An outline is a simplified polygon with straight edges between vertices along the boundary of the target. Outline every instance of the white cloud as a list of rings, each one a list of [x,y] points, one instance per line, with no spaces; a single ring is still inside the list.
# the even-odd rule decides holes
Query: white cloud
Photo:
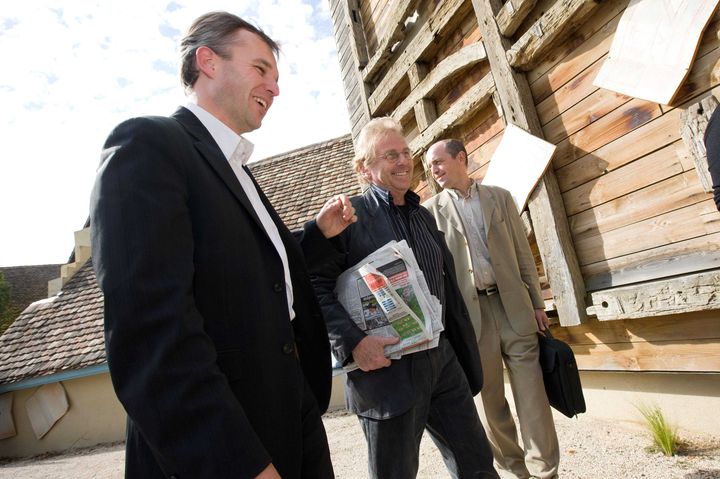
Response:
[[[177,73],[178,38],[198,15],[213,10],[227,10],[251,20],[282,44],[280,63],[280,92],[261,129],[250,134],[258,159],[345,134],[349,125],[326,0],[310,0],[252,1],[127,0],[123,2],[53,2],[49,0],[28,0],[6,4],[0,12],[0,50],[4,53],[5,68],[0,80],[0,102],[3,106],[0,133],[4,153],[0,165],[0,203],[3,211],[0,241],[0,265],[64,262],[72,248],[72,232],[82,226],[88,213],[88,199],[102,143],[113,126],[128,117],[148,114],[166,115],[185,102]]]

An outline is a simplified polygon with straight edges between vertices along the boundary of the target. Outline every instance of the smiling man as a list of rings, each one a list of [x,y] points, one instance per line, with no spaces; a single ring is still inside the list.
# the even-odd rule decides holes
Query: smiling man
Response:
[[[352,202],[358,213],[358,221],[336,237],[328,247],[337,251],[335,259],[311,270],[312,280],[321,303],[335,357],[345,364],[354,360],[360,368],[347,374],[346,396],[349,409],[357,414],[368,444],[369,474],[371,478],[410,479],[417,475],[419,447],[422,433],[426,429],[440,450],[452,478],[496,478],[490,448],[473,401],[482,384],[482,370],[471,323],[456,284],[452,259],[431,215],[419,203],[419,196],[410,190],[413,176],[413,158],[399,125],[389,117],[370,120],[361,132],[356,143],[355,170],[369,186],[362,196],[353,198]],[[333,292],[338,276],[369,254],[392,240],[406,240],[412,249],[432,293],[441,301],[445,329],[436,348],[405,355],[399,360],[389,360],[384,353],[384,346],[398,340],[367,335],[356,326]]]
[[[114,388],[128,415],[125,475],[129,478],[333,478],[326,436],[320,415],[328,406],[331,375],[327,332],[307,274],[304,257],[320,258],[317,247],[356,220],[347,196],[332,198],[296,238],[287,230],[245,165],[253,146],[240,135],[258,128],[278,93],[277,46],[266,34],[234,15],[220,11],[197,18],[182,41],[182,80],[192,101],[169,117],[136,118],[117,126],[107,140],[91,201],[93,262],[105,301],[105,334],[108,363]]]

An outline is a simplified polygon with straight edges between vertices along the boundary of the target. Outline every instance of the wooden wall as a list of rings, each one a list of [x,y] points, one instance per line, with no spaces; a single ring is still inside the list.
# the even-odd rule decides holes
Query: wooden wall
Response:
[[[720,88],[720,14],[716,14],[706,31],[689,74],[673,106],[661,105],[595,87],[591,84],[608,53],[619,19],[630,0],[607,0],[597,4],[576,0],[578,14],[565,21],[572,26],[561,30],[553,44],[536,47],[543,51],[522,67],[519,89],[529,88],[531,125],[536,114],[538,135],[557,145],[551,172],[556,178],[561,211],[553,211],[567,221],[571,248],[579,268],[579,276],[591,315],[557,331],[557,335],[572,344],[582,368],[604,370],[697,371],[720,372],[720,214],[700,184],[696,168],[680,135],[681,114],[689,105]],[[496,85],[504,73],[487,59],[492,50],[478,22],[483,4],[504,4],[498,0],[455,1],[355,0],[330,0],[354,137],[368,118],[391,114],[401,121],[416,157],[416,190],[423,198],[433,195],[435,186],[423,173],[422,153],[437,139],[454,137],[464,140],[469,152],[471,176],[482,178],[503,131],[508,109]],[[538,243],[530,236],[539,261],[538,267],[551,309],[565,285],[559,277],[550,278],[556,265],[546,250],[563,239],[536,230]],[[535,5],[513,34],[502,40],[504,50],[516,50],[541,17],[556,7],[556,0],[512,1]],[[362,41],[351,34],[348,11],[354,11]],[[398,28],[398,19],[418,11],[405,28]],[[366,63],[351,51],[361,43]],[[540,220],[537,207],[531,213],[533,226]],[[469,49],[485,44],[485,56]],[[547,288],[554,280],[555,292]]]

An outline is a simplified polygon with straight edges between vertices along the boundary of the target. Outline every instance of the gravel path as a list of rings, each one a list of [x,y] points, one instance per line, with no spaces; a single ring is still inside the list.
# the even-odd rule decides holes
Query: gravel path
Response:
[[[560,479],[701,479],[720,478],[720,437],[680,435],[689,443],[686,454],[668,458],[661,454],[645,451],[650,442],[647,434],[635,424],[611,423],[581,416],[577,419],[555,416],[561,450]],[[122,479],[124,452],[122,443],[76,451],[60,455],[49,455],[31,459],[0,463],[0,478],[27,479]],[[325,419],[337,479],[360,479],[366,477],[366,453],[362,433],[355,417],[344,412],[335,412],[327,415]],[[429,438],[425,437],[421,446],[419,479],[432,479],[448,477],[439,454]]]

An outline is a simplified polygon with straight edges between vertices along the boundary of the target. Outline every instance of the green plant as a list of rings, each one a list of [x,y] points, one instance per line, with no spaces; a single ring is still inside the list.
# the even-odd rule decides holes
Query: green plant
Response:
[[[644,418],[653,440],[653,446],[667,456],[673,456],[678,452],[679,440],[675,427],[671,426],[664,416],[662,410],[656,405],[648,406],[646,405],[636,406]]]

